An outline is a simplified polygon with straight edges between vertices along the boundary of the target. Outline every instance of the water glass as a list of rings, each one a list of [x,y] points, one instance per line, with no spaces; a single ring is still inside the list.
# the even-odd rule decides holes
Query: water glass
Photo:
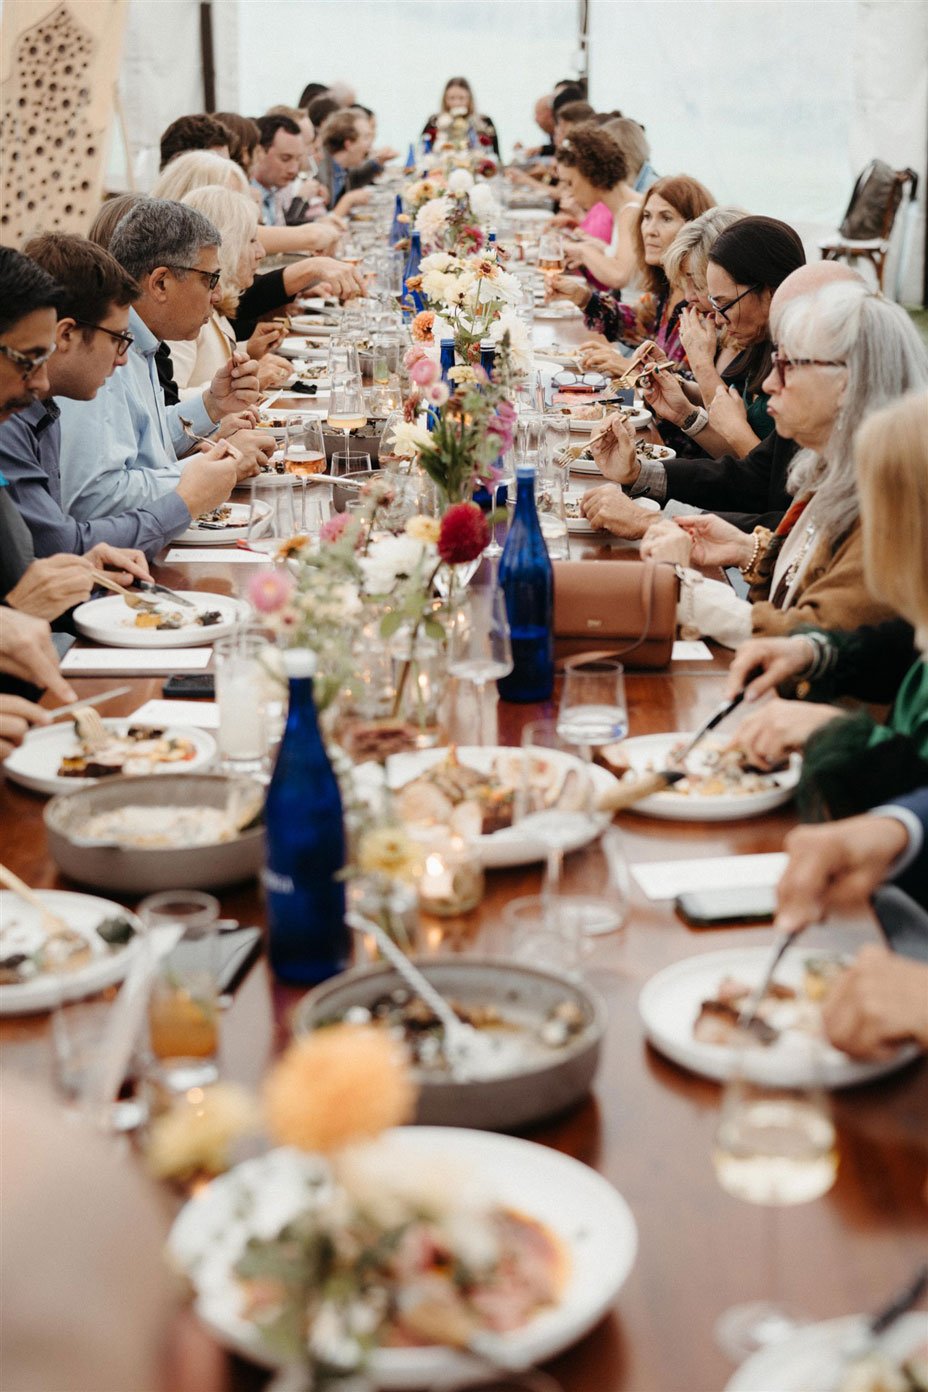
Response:
[[[478,745],[484,745],[486,737],[485,689],[487,684],[509,674],[513,667],[509,627],[503,593],[497,585],[473,586],[451,619],[449,638],[449,674],[459,679],[473,683],[477,691]]]
[[[302,501],[305,483],[299,475],[285,480],[277,476],[257,475],[250,482],[250,508],[247,532],[248,548],[271,555],[276,553],[281,542],[289,540],[302,530]]]
[[[182,1092],[214,1082],[218,1076],[218,1005],[216,983],[218,963],[218,939],[216,925],[220,910],[219,902],[211,895],[191,890],[169,890],[144,898],[137,912],[150,931],[171,927],[179,934],[175,946],[158,960],[153,979],[148,1012],[150,1050],[154,1061],[153,1077],[170,1092]]]
[[[93,1081],[99,1077],[105,1062],[112,1002],[101,996],[75,1001],[59,1000],[52,1011],[50,1031],[53,1081],[56,1090],[66,1105],[78,1112],[83,1111],[89,1115],[92,1108],[91,1095],[97,1091]],[[134,1053],[116,1099],[106,1105],[103,1115],[94,1117],[107,1131],[130,1132],[147,1120],[148,1108],[141,1082],[144,1067]]]
[[[337,477],[357,471],[372,471],[372,464],[370,454],[366,452],[354,452],[347,450],[333,452],[330,459],[330,473],[332,477]]]
[[[262,659],[268,643],[262,635],[242,630],[237,634],[217,640],[214,645],[216,678],[216,694],[219,712],[219,750],[225,772],[255,775],[264,772],[268,753],[267,704],[267,687],[270,680]]]
[[[561,473],[566,478],[570,469],[570,459],[565,455],[571,444],[569,421],[565,416],[553,415],[545,415],[545,453],[550,475]]]
[[[557,724],[558,734],[569,744],[579,748],[589,763],[593,747],[603,747],[623,739],[628,733],[628,717],[624,683],[624,669],[617,659],[580,656],[566,660],[564,668],[564,679]]]
[[[500,929],[495,927],[490,933],[490,950],[513,960],[526,962],[543,969],[573,975],[578,973],[584,958],[589,955],[592,945],[583,932],[572,898],[555,893],[519,897],[508,902],[503,909]]]

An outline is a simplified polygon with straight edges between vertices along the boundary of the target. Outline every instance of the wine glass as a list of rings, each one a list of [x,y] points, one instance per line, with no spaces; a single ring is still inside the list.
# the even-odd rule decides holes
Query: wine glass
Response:
[[[628,717],[622,664],[615,658],[581,656],[566,660],[563,686],[557,723],[558,733],[565,742],[580,749],[586,762],[591,762],[593,747],[602,747],[623,739],[628,734]]]
[[[477,690],[478,744],[485,745],[486,720],[485,693],[487,684],[509,674],[513,667],[509,629],[503,593],[496,585],[480,585],[472,588],[452,619],[450,630],[448,671],[454,677],[471,682]]]
[[[711,1157],[719,1184],[731,1196],[769,1209],[767,1240],[770,1291],[777,1289],[778,1275],[776,1208],[814,1201],[828,1191],[834,1183],[838,1162],[837,1140],[828,1100],[819,1080],[817,1054],[820,1043],[810,1036],[789,1043],[796,1046],[791,1086],[783,1086],[764,1077],[769,1067],[763,1047],[745,1037],[737,1054],[732,1075],[725,1088]],[[734,1306],[722,1315],[716,1325],[716,1341],[725,1353],[739,1362],[761,1347],[791,1336],[804,1321],[772,1298]]]
[[[330,462],[330,475],[335,478],[354,472],[372,471],[371,455],[367,452],[352,453],[349,449],[348,451],[333,451]]]
[[[491,487],[494,515],[500,507],[499,496],[500,490],[506,489],[508,507],[509,498],[514,496],[517,457],[515,445],[514,447],[499,457],[497,463],[502,465],[500,471],[494,478]],[[494,522],[491,528],[491,539],[484,551],[484,555],[491,560],[500,556],[503,549],[497,538],[498,523]]]
[[[312,416],[299,416],[292,419],[287,427],[284,443],[284,468],[287,473],[302,477],[306,477],[325,472],[326,459],[321,420]]]
[[[349,448],[349,436],[351,429],[361,430],[368,422],[368,412],[360,377],[360,373],[339,373],[333,376],[328,406],[327,422],[331,427],[343,430],[346,452]]]
[[[553,275],[562,272],[566,264],[563,238],[558,232],[546,232],[540,238],[538,248],[538,266],[542,271]]]

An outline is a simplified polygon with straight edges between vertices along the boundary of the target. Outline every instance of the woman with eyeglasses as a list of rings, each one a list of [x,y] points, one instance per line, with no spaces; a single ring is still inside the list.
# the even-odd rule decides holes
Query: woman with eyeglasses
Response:
[[[205,186],[186,195],[182,201],[208,218],[221,234],[222,242],[218,249],[221,298],[195,340],[169,342],[169,348],[181,401],[196,396],[236,351],[236,329],[229,316],[234,316],[240,296],[253,282],[257,266],[265,255],[258,233],[258,209],[250,198],[225,187]],[[291,370],[287,361],[273,353],[285,334],[281,323],[260,322],[244,345],[250,358],[258,362],[258,380],[263,389],[279,386],[289,378]]]
[[[774,429],[762,383],[771,369],[770,306],[774,293],[783,280],[806,262],[802,242],[795,230],[777,219],[760,216],[743,216],[721,231],[709,249],[705,274],[705,309],[688,301],[680,319],[680,334],[699,394],[667,375],[647,377],[642,385],[643,395],[656,414],[698,441],[701,453],[717,457],[730,452],[743,457]],[[720,350],[732,355],[721,371],[717,360]],[[664,263],[675,264],[672,247]]]
[[[677,618],[684,627],[734,648],[754,634],[780,635],[808,623],[827,630],[881,622],[893,615],[886,603],[871,594],[865,581],[859,495],[851,455],[853,436],[864,419],[907,391],[928,386],[928,353],[904,310],[872,293],[861,283],[844,282],[789,302],[777,319],[778,342],[764,386],[778,434],[799,444],[787,478],[792,504],[775,530],[758,526],[749,535],[713,514],[661,521],[648,530],[641,543],[641,558],[676,564],[682,585]],[[740,599],[729,586],[689,567],[737,566],[750,586],[748,599]]]
[[[572,276],[552,276],[546,291],[548,298],[568,298],[582,309],[587,326],[612,342],[618,341],[631,347],[653,341],[664,357],[681,363],[686,357],[679,335],[679,318],[685,303],[683,287],[671,284],[662,268],[663,257],[681,227],[714,206],[715,199],[701,183],[685,174],[659,179],[646,193],[639,212],[635,232],[636,271],[644,291],[636,307],[621,302],[617,294],[594,292],[589,285]],[[581,345],[580,354],[583,370],[598,370],[619,375],[629,366],[625,354],[598,341]]]

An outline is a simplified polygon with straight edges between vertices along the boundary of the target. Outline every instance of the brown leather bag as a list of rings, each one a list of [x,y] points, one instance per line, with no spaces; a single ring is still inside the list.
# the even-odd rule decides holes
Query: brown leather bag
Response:
[[[659,668],[670,664],[676,628],[676,611],[679,583],[673,567],[639,560],[614,560],[596,559],[583,561],[557,561],[553,563],[555,579],[554,623],[556,660],[593,651],[620,657],[629,668]]]

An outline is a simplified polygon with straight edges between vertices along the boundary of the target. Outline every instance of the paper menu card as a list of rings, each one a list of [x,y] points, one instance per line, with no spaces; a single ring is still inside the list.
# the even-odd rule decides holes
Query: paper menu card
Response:
[[[211,563],[220,564],[238,563],[257,564],[267,564],[271,561],[268,555],[244,548],[232,547],[201,547],[185,546],[172,548],[165,557],[165,564]]]
[[[752,887],[770,887],[777,884],[786,867],[787,857],[785,853],[747,854],[746,855],[637,863],[630,867],[633,876],[649,900],[671,900],[682,893],[708,889]]]
[[[139,675],[199,671],[204,670],[209,664],[212,654],[211,647],[164,648],[79,647],[71,649],[62,660],[61,671],[67,676],[116,675]]]
[[[673,643],[672,656],[672,661],[681,661],[712,660],[712,653],[706,644],[700,640],[692,641],[678,640]]]
[[[192,726],[209,730],[219,729],[219,710],[216,702],[204,700],[170,700],[152,699],[131,713],[131,719],[147,725],[160,726]]]

